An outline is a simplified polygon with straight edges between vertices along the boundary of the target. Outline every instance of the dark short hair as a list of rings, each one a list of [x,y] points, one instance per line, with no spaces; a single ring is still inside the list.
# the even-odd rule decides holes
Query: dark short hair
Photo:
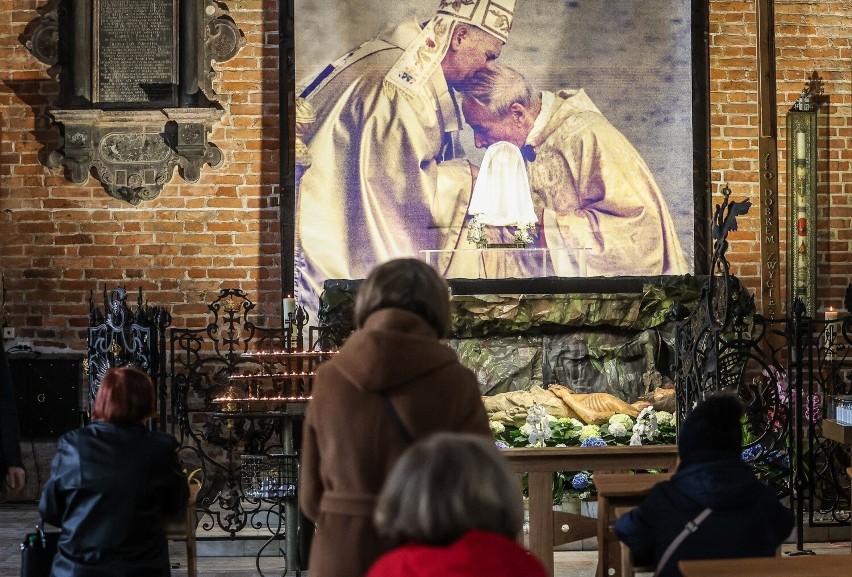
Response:
[[[495,532],[514,539],[523,527],[523,511],[522,493],[517,477],[510,472],[503,457],[496,448],[493,441],[483,436],[467,433],[437,433],[409,447],[395,464],[378,498],[374,519],[378,531],[390,538],[438,545],[451,543],[472,529]]]
[[[744,406],[738,397],[730,391],[722,391],[709,394],[703,401],[699,402],[687,416],[680,428],[677,444],[681,462],[700,460],[713,460],[719,458],[740,458],[743,443],[742,420],[744,413]]]
[[[99,386],[92,412],[93,420],[113,423],[126,424],[144,423],[148,418],[155,416],[156,400],[155,388],[152,381],[146,373],[133,367],[108,368]]]
[[[369,316],[378,310],[388,308],[400,308],[419,315],[433,328],[439,338],[448,336],[450,328],[450,317],[448,285],[428,263],[412,258],[404,258],[389,261],[376,267],[358,289],[354,309],[354,321],[356,328],[362,327]]]

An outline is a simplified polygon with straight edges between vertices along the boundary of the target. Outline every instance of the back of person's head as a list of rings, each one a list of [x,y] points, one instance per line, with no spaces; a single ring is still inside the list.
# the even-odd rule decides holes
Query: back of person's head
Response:
[[[501,117],[507,115],[512,104],[518,103],[527,108],[531,108],[535,94],[533,88],[522,74],[510,67],[503,65],[492,63],[486,67],[475,72],[462,86],[465,98],[471,98],[491,112]]]
[[[678,439],[678,450],[682,463],[729,458],[740,458],[743,440],[742,427],[743,405],[737,396],[729,392],[722,392],[709,395],[704,401],[698,403],[682,424]]]
[[[92,418],[96,421],[103,421],[119,424],[141,424],[155,415],[156,407],[156,395],[154,386],[150,378],[145,372],[133,367],[118,367],[108,369],[100,384],[92,410]]]
[[[361,328],[369,316],[380,309],[393,308],[403,309],[421,316],[434,330],[439,338],[448,336],[450,328],[450,317],[448,285],[429,264],[416,259],[406,258],[389,261],[376,267],[359,287],[354,308],[354,321],[356,327]]]
[[[523,507],[520,487],[516,478],[509,470],[493,442],[482,436],[463,433],[437,433],[409,447],[394,466],[378,498],[374,519],[379,532],[392,539],[438,545],[452,543],[469,531],[475,529],[494,532],[514,539],[523,526]]]

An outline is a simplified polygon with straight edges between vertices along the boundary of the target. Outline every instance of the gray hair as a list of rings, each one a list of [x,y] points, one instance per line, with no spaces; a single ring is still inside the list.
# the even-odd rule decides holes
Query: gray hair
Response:
[[[356,327],[360,328],[372,313],[385,308],[400,308],[419,315],[433,328],[439,338],[447,337],[451,328],[448,285],[428,263],[412,258],[390,260],[376,267],[358,289],[354,309],[354,322]]]
[[[524,76],[512,68],[504,65],[492,64],[478,71],[465,81],[463,88],[464,97],[471,98],[494,114],[501,116],[508,114],[511,105],[517,102],[527,108],[532,105],[534,97],[534,90]]]
[[[374,520],[378,531],[392,539],[408,540],[426,544],[450,544],[473,528],[495,532],[514,539],[522,529],[523,519],[522,493],[518,480],[510,471],[492,441],[482,436],[468,433],[437,433],[411,446],[399,459],[387,479],[378,499]]]

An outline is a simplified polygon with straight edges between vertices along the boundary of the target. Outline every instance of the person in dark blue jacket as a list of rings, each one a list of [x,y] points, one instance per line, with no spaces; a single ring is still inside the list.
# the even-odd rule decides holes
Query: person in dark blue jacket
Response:
[[[741,460],[743,406],[737,397],[730,393],[718,393],[707,397],[689,414],[682,425],[678,442],[680,461],[677,471],[669,481],[657,484],[640,506],[621,516],[616,522],[614,529],[619,539],[631,548],[636,565],[657,565],[670,545],[690,522],[709,508],[708,513],[696,530],[685,538],[657,572],[657,577],[681,577],[676,563],[683,559],[731,558],[771,556],[790,534],[794,524],[794,516],[790,509],[782,505],[774,491],[756,478],[749,465]]]
[[[110,368],[101,382],[92,412],[94,422],[89,426],[69,432],[60,438],[48,480],[41,496],[39,511],[46,522],[63,528],[50,577],[168,577],[170,572],[167,543],[163,527],[164,518],[179,513],[188,500],[188,485],[176,452],[178,444],[174,436],[149,430],[145,423],[156,414],[155,389],[148,375],[134,367]]]

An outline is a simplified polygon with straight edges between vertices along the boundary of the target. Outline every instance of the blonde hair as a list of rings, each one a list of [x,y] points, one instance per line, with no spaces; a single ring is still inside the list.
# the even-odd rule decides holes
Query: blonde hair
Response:
[[[424,262],[413,258],[391,260],[376,267],[358,289],[354,309],[354,321],[356,328],[362,327],[369,316],[378,310],[386,308],[400,308],[419,315],[433,328],[440,339],[447,336],[450,330],[450,315],[448,285],[431,266]]]
[[[392,539],[401,539],[427,544],[450,544],[472,529],[486,530],[515,538],[523,526],[523,509],[521,489],[517,479],[508,469],[504,460],[492,441],[482,436],[466,433],[437,433],[411,446],[400,458],[392,470],[378,498],[374,519],[378,531]]]

